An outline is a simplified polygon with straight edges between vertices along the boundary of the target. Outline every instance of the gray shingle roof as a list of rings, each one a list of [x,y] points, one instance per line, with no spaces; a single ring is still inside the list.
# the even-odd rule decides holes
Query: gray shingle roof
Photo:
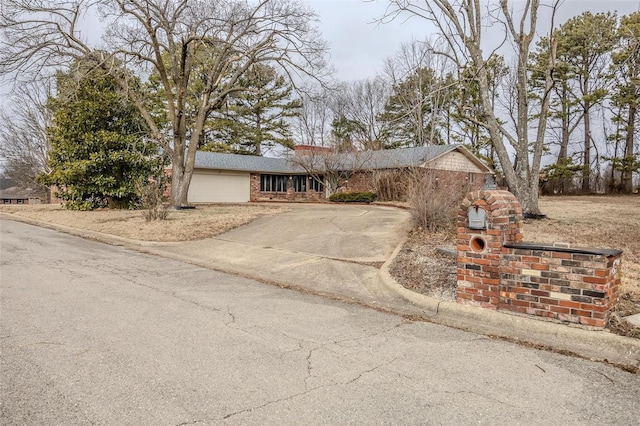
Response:
[[[42,195],[35,190],[28,188],[22,188],[15,186],[9,188],[0,190],[0,199],[19,199],[38,198]]]
[[[195,164],[195,168],[237,171],[244,171],[270,173],[304,173],[303,169],[291,164],[286,160],[281,158],[273,158],[249,155],[230,154],[198,151],[196,155]]]
[[[387,150],[372,151],[363,157],[361,161],[366,168],[377,169],[385,169],[418,166],[422,165],[446,153],[457,149],[458,145],[439,145],[435,146],[426,146],[420,147],[402,148]]]
[[[420,166],[451,151],[459,149],[461,145],[440,145],[436,146],[429,146],[362,152],[357,153],[331,154],[337,156],[333,164],[344,164],[345,168],[386,169]],[[282,158],[272,158],[256,156],[207,152],[198,152],[196,156],[195,168],[281,174],[306,173],[302,167],[289,160]]]

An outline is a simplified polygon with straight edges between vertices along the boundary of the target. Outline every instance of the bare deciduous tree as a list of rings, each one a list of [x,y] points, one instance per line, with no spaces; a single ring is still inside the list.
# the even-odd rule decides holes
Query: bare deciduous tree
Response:
[[[332,142],[331,139],[331,123],[333,119],[333,115],[331,94],[329,89],[325,87],[313,89],[307,88],[301,95],[301,107],[299,113],[293,120],[293,130],[296,141],[303,145],[318,146],[330,146]]]
[[[384,123],[379,119],[389,98],[391,90],[390,84],[381,76],[368,79],[341,83],[335,93],[334,109],[336,114],[345,119],[348,123],[354,146],[360,149],[382,149],[383,143]]]
[[[353,174],[367,172],[373,167],[372,160],[372,151],[362,151],[354,150],[350,152],[339,152],[335,149],[329,148],[323,149],[313,149],[294,155],[288,160],[293,164],[305,170],[315,180],[322,183],[326,186],[325,191],[327,196],[330,196],[346,185]]]
[[[0,159],[3,163],[3,175],[11,180],[21,188],[28,188],[38,191],[43,198],[48,201],[50,196],[48,188],[39,182],[38,176],[50,172],[47,163],[49,147],[49,139],[47,133],[47,127],[50,122],[50,113],[46,105],[46,100],[50,92],[48,85],[29,85],[18,88],[16,93],[9,98],[6,106],[0,112],[0,120],[2,124],[0,128]]]
[[[540,0],[530,0],[518,5],[517,12],[513,11],[507,0],[487,3],[476,0],[390,0],[391,5],[384,19],[393,19],[404,14],[408,14],[429,20],[436,26],[449,47],[446,55],[457,62],[459,69],[471,69],[477,80],[482,110],[476,119],[478,124],[487,129],[510,190],[518,197],[526,214],[539,214],[538,197],[539,175],[543,150],[550,91],[553,86],[552,74],[555,63],[555,41],[553,32],[549,35],[553,48],[545,71],[543,94],[536,109],[535,138],[530,138],[530,123],[531,109],[529,104],[527,80],[529,71],[527,63],[531,44],[535,38]],[[489,77],[485,64],[487,59],[501,46],[496,46],[492,53],[484,53],[483,33],[488,26],[496,26],[505,32],[505,39],[513,45],[516,62],[516,126],[511,129],[502,124],[492,104]],[[553,0],[551,4],[554,16],[559,1]],[[516,153],[513,161],[508,146]]]
[[[197,149],[201,143],[205,124],[211,113],[221,108],[230,94],[248,90],[240,84],[240,77],[256,63],[278,65],[289,75],[300,73],[316,75],[323,68],[325,47],[314,26],[315,14],[296,0],[262,0],[255,2],[229,0],[209,1],[201,0],[3,0],[0,25],[3,36],[0,46],[0,75],[31,76],[45,74],[48,68],[68,65],[72,59],[93,58],[98,65],[113,75],[143,115],[152,135],[169,155],[172,161],[171,202],[176,206],[186,204]],[[79,20],[96,8],[100,11],[106,30],[104,44],[100,49],[83,40],[78,31]],[[151,85],[138,85],[134,76],[147,76],[151,74],[158,80],[150,94]]]
[[[451,95],[454,84],[450,80],[449,76],[455,71],[455,66],[447,56],[435,52],[443,52],[446,46],[434,47],[430,41],[413,40],[409,43],[403,43],[397,53],[385,60],[385,73],[393,89],[385,113],[380,116],[386,123],[386,129],[390,131],[391,140],[387,141],[388,146],[404,145],[419,146],[441,143],[448,143],[450,138],[450,123],[448,119],[448,111],[451,100]]]

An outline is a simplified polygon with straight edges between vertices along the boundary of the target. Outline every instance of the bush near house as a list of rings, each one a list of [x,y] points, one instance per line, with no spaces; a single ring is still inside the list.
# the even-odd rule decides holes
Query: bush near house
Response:
[[[330,196],[329,200],[333,202],[341,202],[345,203],[350,202],[360,202],[369,203],[375,201],[376,197],[376,194],[372,192],[343,192],[339,193],[335,193]]]
[[[409,208],[416,227],[431,231],[452,230],[455,226],[458,210],[462,200],[467,194],[477,186],[454,173],[445,173],[428,170],[418,180],[414,181],[409,189],[408,200]]]

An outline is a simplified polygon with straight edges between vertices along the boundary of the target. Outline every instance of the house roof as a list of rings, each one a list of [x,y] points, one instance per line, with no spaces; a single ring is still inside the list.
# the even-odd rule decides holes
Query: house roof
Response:
[[[273,173],[280,173],[284,174],[291,173],[304,173],[304,169],[295,165],[282,158],[273,158],[258,156],[197,151],[194,167],[197,168],[222,170]]]
[[[401,148],[389,150],[384,150],[370,151],[370,157],[363,160],[364,166],[368,168],[379,169],[385,169],[409,167],[422,166],[439,157],[451,151],[455,151],[458,145],[437,145],[435,146],[425,146],[419,147]]]
[[[19,199],[40,198],[40,196],[36,191],[29,188],[25,189],[15,186],[0,190],[0,199]]]
[[[480,168],[490,173],[489,167],[461,145],[436,145],[428,146],[371,151],[367,151],[355,153],[337,153],[332,164],[343,164],[345,168],[368,169],[388,169],[420,166],[425,167],[431,162],[452,151],[459,151]],[[206,152],[199,151],[196,155],[194,168],[284,174],[305,173],[305,169],[294,161],[286,158],[273,158],[257,156]],[[321,168],[322,161],[317,161],[317,167]],[[303,153],[298,155],[304,156],[313,154]],[[319,157],[326,153],[318,153]]]

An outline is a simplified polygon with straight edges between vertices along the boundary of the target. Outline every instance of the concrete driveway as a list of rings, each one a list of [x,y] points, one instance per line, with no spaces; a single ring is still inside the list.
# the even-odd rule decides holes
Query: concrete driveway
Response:
[[[410,215],[406,211],[389,207],[365,205],[335,205],[307,204],[301,205],[292,205],[289,212],[263,218],[214,238],[190,242],[158,244],[149,250],[157,254],[167,254],[212,268],[319,294],[329,295],[342,299],[351,299],[366,303],[390,303],[398,300],[398,296],[391,292],[379,282],[378,267],[389,258],[410,227]]]
[[[399,209],[379,206],[357,205],[294,205],[291,211],[285,214],[263,217],[252,223],[224,234],[219,239],[265,248],[273,248],[295,253],[311,254],[321,257],[347,260],[359,262],[385,262],[397,245],[402,240],[409,228],[409,213]]]

